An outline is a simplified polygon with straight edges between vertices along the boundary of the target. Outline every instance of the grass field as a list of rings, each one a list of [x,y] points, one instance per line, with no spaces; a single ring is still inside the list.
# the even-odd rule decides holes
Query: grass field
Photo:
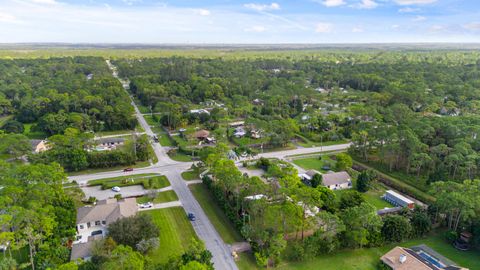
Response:
[[[330,165],[330,170],[334,170],[335,165],[335,161],[331,159],[328,155],[322,155],[322,159],[320,161],[318,157],[299,159],[297,159],[293,160],[293,163],[301,167],[306,170],[308,170],[313,169],[323,173],[327,172],[328,171],[321,168],[325,165]]]
[[[169,186],[170,184],[166,176],[155,174],[140,174],[138,175],[128,175],[119,177],[103,179],[93,180],[88,182],[88,186],[94,186],[101,185],[103,189],[109,189],[115,186],[124,187],[124,186],[141,185],[146,189],[157,189]]]
[[[389,207],[393,207],[393,205],[382,199],[381,196],[385,193],[386,189],[383,185],[379,184],[375,184],[370,190],[365,193],[362,193],[366,201],[376,207],[377,210],[383,209],[386,207],[391,208]],[[347,193],[349,189],[345,190],[338,190],[334,191],[337,196],[337,198],[339,201],[341,197],[346,191]],[[355,187],[355,182],[354,185]]]
[[[199,179],[199,174],[197,172],[193,171],[185,171],[184,173],[183,171],[181,175],[184,180],[188,181],[195,180],[199,180],[200,178]]]
[[[243,241],[243,239],[240,234],[231,223],[217,204],[213,199],[209,190],[202,184],[197,184],[195,185],[190,185],[189,187],[195,197],[218,232],[222,238],[226,243],[232,243],[236,242]]]
[[[102,168],[88,169],[80,171],[74,172],[68,172],[67,174],[70,176],[82,175],[87,174],[92,174],[102,172],[121,171],[124,169],[128,167],[133,168],[141,168],[145,167],[150,166],[150,162],[148,161],[144,161],[140,162],[135,163],[137,164],[132,165],[124,166],[126,165],[112,167],[108,168]]]
[[[449,259],[462,266],[471,269],[480,269],[480,253],[473,251],[463,252],[456,249],[451,245],[445,242],[442,234],[434,234],[426,238],[412,240],[399,244],[392,244],[385,246],[376,248],[339,251],[333,254],[320,256],[312,260],[300,263],[290,263],[281,265],[278,269],[285,270],[297,270],[318,269],[327,270],[335,270],[339,269],[346,270],[366,270],[375,269],[380,257],[395,246],[409,247],[422,244],[425,244]]]
[[[189,155],[188,155],[181,153],[177,153],[174,155],[169,155],[169,157],[173,160],[183,162],[188,162],[192,161],[192,157]]]
[[[299,145],[303,147],[312,147],[327,146],[339,144],[344,144],[349,142],[346,140],[333,141],[317,142],[312,141],[305,137],[299,134],[296,134],[296,137],[299,139],[298,144]]]
[[[174,190],[170,190],[166,191],[157,193],[157,195],[155,199],[154,198],[153,203],[163,203],[167,202],[176,201],[178,200],[178,197]],[[152,201],[148,196],[144,196],[136,198],[138,204],[139,203],[144,203]]]
[[[160,234],[159,241],[160,243],[158,248],[148,254],[154,263],[165,263],[172,256],[179,256],[187,249],[190,243],[193,238],[198,239],[194,231],[192,226],[186,216],[184,209],[179,207],[151,210],[142,212],[140,213],[150,215],[155,223],[159,228]]]

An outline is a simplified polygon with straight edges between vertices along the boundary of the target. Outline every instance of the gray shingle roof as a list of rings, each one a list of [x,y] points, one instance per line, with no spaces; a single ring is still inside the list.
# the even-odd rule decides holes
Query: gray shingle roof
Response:
[[[350,175],[346,172],[344,171],[340,171],[342,172],[338,172],[325,174],[322,175],[322,179],[323,185],[328,186],[335,185],[339,184],[337,185],[348,183],[349,179],[350,181],[351,179]]]
[[[100,200],[95,207],[82,207],[78,209],[77,214],[77,224],[97,221],[106,220],[108,224],[117,220],[117,219],[132,216],[136,214],[138,210],[138,207],[135,198],[128,198],[117,202],[116,199]]]

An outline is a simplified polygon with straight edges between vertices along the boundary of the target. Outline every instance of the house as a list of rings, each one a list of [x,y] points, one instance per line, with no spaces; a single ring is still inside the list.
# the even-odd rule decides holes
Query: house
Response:
[[[208,110],[204,109],[193,109],[189,111],[191,112],[189,113],[194,114],[208,114],[209,116],[210,112]]]
[[[313,179],[314,175],[318,174],[322,174],[321,173],[315,170],[309,170],[304,173],[299,175],[300,178],[304,181],[311,181]]]
[[[412,209],[415,207],[415,203],[411,200],[400,194],[392,190],[387,190],[385,194],[384,194],[382,198],[388,202],[396,206],[402,207],[406,207],[410,209]]]
[[[405,248],[397,246],[381,257],[381,261],[392,270],[439,270],[443,269],[448,270],[469,270],[466,268],[456,266],[455,263],[444,257],[427,246],[425,245],[421,245],[409,248]]]
[[[122,218],[133,216],[138,212],[138,207],[135,198],[129,198],[118,201],[115,199],[100,200],[95,206],[87,206],[79,208],[77,212],[76,224],[77,234],[76,240],[73,245],[71,259],[74,260],[79,258],[88,259],[91,245],[94,240],[103,238],[107,233],[107,229],[108,225]]]
[[[116,149],[119,146],[124,145],[125,141],[125,139],[121,138],[103,138],[96,141],[96,145],[95,150],[100,151],[107,151]]]
[[[321,87],[319,87],[314,90],[320,93],[328,93],[328,90],[325,89]]]
[[[252,103],[254,105],[264,105],[264,104],[263,100],[257,98],[253,100]]]
[[[254,139],[260,139],[261,137],[260,130],[251,130],[250,133],[250,137]]]
[[[244,125],[245,123],[245,121],[235,121],[237,122],[233,122],[229,123],[229,126],[232,128],[240,127]]]
[[[350,175],[346,172],[344,171],[340,171],[342,172],[336,172],[324,174],[322,176],[322,184],[332,190],[335,190],[348,189],[352,188],[352,184]]]
[[[49,146],[47,141],[45,140],[30,140],[31,145],[32,147],[32,151],[35,153],[40,153],[48,150],[52,147],[50,146]]]
[[[244,128],[240,126],[240,127],[235,128],[234,133],[233,135],[238,138],[244,137],[246,134],[246,132]]]
[[[195,131],[194,137],[199,140],[205,140],[209,137],[210,133],[209,131],[205,130],[200,130],[196,132]]]
[[[93,74],[89,74],[87,75],[86,76],[87,81],[88,80],[92,80],[93,78]]]

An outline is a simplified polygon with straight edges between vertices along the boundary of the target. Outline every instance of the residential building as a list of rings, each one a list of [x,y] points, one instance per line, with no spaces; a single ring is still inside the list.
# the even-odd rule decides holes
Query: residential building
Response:
[[[48,150],[51,148],[47,141],[45,140],[30,140],[31,145],[32,147],[32,151],[35,153],[40,153]]]
[[[95,142],[96,144],[96,146],[94,150],[99,151],[108,151],[116,149],[119,146],[121,146],[125,144],[125,139],[121,138],[101,138]]]
[[[300,178],[304,181],[311,181],[314,176],[314,175],[318,174],[322,174],[321,173],[315,170],[309,170],[304,173],[299,175]]]
[[[78,209],[76,222],[77,236],[73,246],[72,247],[72,260],[79,258],[88,258],[86,250],[91,246],[91,243],[87,245],[86,244],[94,240],[103,238],[107,233],[108,225],[122,218],[133,216],[138,212],[138,207],[135,198],[128,198],[118,201],[115,199],[108,199],[99,201],[95,206],[86,206]]]
[[[346,172],[344,171],[340,171],[342,172],[336,172],[324,174],[322,176],[322,184],[332,190],[337,190],[348,189],[352,188],[352,183],[350,175]]]
[[[410,209],[413,209],[415,205],[415,203],[411,200],[404,196],[392,190],[387,190],[383,197],[383,199],[392,204],[396,206],[402,207],[406,207]]]
[[[208,110],[204,109],[193,109],[189,111],[191,112],[189,113],[194,114],[208,114],[209,116],[210,112]]]
[[[381,257],[381,261],[391,269],[394,270],[467,270],[469,269],[457,266],[456,267],[455,263],[444,257],[427,246],[425,245],[420,245],[415,247],[407,248],[399,247],[397,246]]]
[[[244,128],[240,126],[236,128],[235,127],[234,133],[233,135],[238,138],[244,137],[246,134],[246,132]]]

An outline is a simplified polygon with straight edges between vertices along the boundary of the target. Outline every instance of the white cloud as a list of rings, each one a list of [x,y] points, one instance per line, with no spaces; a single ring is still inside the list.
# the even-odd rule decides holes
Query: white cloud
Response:
[[[464,28],[468,30],[476,31],[480,31],[480,22],[473,22],[463,25],[463,29]]]
[[[30,0],[28,1],[33,3],[40,4],[48,4],[50,5],[57,4],[59,3],[55,0]]]
[[[427,20],[427,18],[423,16],[417,16],[413,18],[412,21],[414,22],[418,22]]]
[[[396,29],[400,28],[400,25],[396,24],[392,25],[391,26],[392,29]]]
[[[332,31],[333,27],[333,25],[329,23],[319,23],[316,25],[315,32],[320,33],[330,33]]]
[[[429,31],[433,33],[437,33],[442,32],[446,30],[446,27],[442,25],[432,25],[431,27],[430,25]]]
[[[353,33],[360,33],[364,32],[364,29],[360,27],[353,27],[352,30]]]
[[[395,0],[396,3],[400,5],[418,5],[431,4],[437,2],[437,0]]]
[[[377,7],[378,5],[379,4],[372,0],[361,0],[360,2],[351,6],[352,7],[362,9],[373,9]]]
[[[262,26],[252,26],[252,27],[244,29],[245,32],[254,32],[259,33],[264,32],[268,29],[266,27]]]
[[[344,5],[347,3],[343,0],[323,0],[319,1],[314,1],[321,4],[327,7],[334,7]]]
[[[0,12],[0,22],[12,23],[17,22],[18,22],[15,16],[14,16],[10,14]]]
[[[274,10],[278,10],[280,9],[280,5],[277,3],[274,2],[270,4],[259,4],[253,3],[245,4],[244,7],[258,11],[265,11]]]
[[[420,11],[420,9],[419,8],[405,7],[406,8],[401,8],[397,11],[400,13],[411,13]]]
[[[195,9],[194,12],[195,14],[203,16],[208,16],[212,13],[209,10],[205,9]]]

